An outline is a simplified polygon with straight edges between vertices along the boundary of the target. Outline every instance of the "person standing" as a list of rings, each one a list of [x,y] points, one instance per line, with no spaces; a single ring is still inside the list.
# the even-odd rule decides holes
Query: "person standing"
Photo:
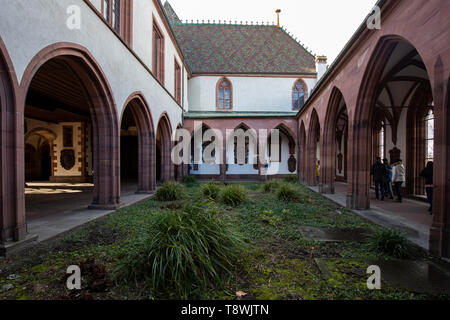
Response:
[[[320,160],[318,160],[316,166],[316,177],[317,183],[320,183]]]
[[[393,168],[388,159],[384,159],[383,161],[386,168],[386,173],[385,190],[385,194],[391,198],[389,199],[394,199],[393,191],[392,188]]]
[[[399,201],[401,203],[403,199],[402,194],[402,190],[403,182],[404,184],[406,182],[405,169],[403,162],[400,158],[394,165],[394,167],[393,180],[398,199],[398,203]]]
[[[385,193],[384,185],[386,177],[386,168],[382,162],[380,157],[377,157],[376,162],[372,165],[371,169],[371,173],[374,177],[375,187],[376,199],[378,200],[380,199],[379,194],[380,190],[381,192],[381,201],[384,201]]]
[[[433,181],[433,163],[431,160],[429,163],[428,161],[426,168],[421,171],[420,176],[424,178],[425,178],[425,185],[427,198],[430,205],[429,212],[431,214],[432,214],[433,196],[433,186],[434,188]]]

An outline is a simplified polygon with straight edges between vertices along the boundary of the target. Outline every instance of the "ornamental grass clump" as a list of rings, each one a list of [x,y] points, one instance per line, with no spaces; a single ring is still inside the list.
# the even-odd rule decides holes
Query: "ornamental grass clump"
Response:
[[[147,232],[143,234],[127,248],[124,248],[125,256],[120,259],[117,271],[119,276],[127,282],[134,281],[138,283],[145,280],[152,289],[152,294],[177,299],[202,298],[208,288],[223,288],[223,281],[230,273],[242,250],[246,249],[246,244],[241,236],[226,218],[221,216],[217,213],[213,203],[203,201],[187,205],[182,211],[161,212],[156,214]]]
[[[159,187],[155,195],[155,199],[158,201],[166,202],[171,201],[176,201],[182,199],[184,190],[183,191],[183,186],[171,180],[168,180],[164,182],[164,184],[160,187]]]
[[[283,180],[285,181],[283,182],[295,184],[299,183],[299,178],[295,175],[290,175],[286,176]]]
[[[264,193],[272,193],[276,191],[280,185],[280,181],[278,180],[269,180],[264,183],[262,187]]]
[[[241,186],[233,184],[231,184],[222,189],[222,191],[220,195],[220,201],[224,204],[235,207],[239,205],[247,200],[247,192],[245,188]]]
[[[294,202],[299,200],[299,194],[295,187],[291,184],[287,183],[281,183],[276,192],[276,195],[279,200],[289,202]]]
[[[369,246],[373,251],[396,258],[401,259],[410,257],[416,253],[416,249],[412,243],[407,239],[403,233],[393,230],[387,229],[375,232],[371,237],[369,241]]]
[[[191,175],[187,175],[183,177],[181,182],[184,184],[192,184],[197,183],[197,178],[195,176]]]
[[[207,199],[211,199],[215,201],[219,198],[219,195],[221,190],[221,186],[217,183],[213,181],[211,181],[207,183],[203,185],[202,184],[201,190],[202,188],[202,193]]]

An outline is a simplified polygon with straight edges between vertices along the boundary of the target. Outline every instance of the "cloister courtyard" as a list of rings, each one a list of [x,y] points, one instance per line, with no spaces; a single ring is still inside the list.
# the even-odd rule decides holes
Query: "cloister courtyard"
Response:
[[[219,182],[200,183],[187,177],[183,184],[167,183],[161,186],[156,194],[115,212],[54,237],[6,258],[0,258],[0,299],[79,300],[106,299],[214,299],[237,300],[255,299],[272,300],[306,300],[315,299],[326,300],[393,299],[397,300],[450,299],[450,265],[409,240],[407,228],[386,227],[376,224],[321,195],[289,178],[267,182],[250,182],[230,184]],[[82,289],[71,291],[67,289],[67,268],[72,265],[80,266],[82,273]],[[369,290],[367,286],[367,268],[374,265],[379,266],[382,272],[381,290]],[[75,194],[69,186],[59,186],[60,193]],[[35,219],[45,218],[45,213],[35,213]],[[393,251],[386,244],[390,241],[396,244]],[[32,194],[33,186],[29,185],[27,191]],[[168,194],[174,201],[165,201]],[[62,205],[61,213],[68,212]],[[41,185],[40,190],[50,190]],[[383,208],[389,210],[390,203]]]

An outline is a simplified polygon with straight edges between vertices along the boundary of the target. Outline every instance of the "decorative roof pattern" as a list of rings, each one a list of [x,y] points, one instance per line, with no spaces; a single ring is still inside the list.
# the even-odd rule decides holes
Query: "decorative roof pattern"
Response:
[[[302,46],[283,29],[276,26],[268,25],[199,24],[175,22],[172,19],[172,28],[190,69],[193,74],[300,74],[316,74],[315,57]]]

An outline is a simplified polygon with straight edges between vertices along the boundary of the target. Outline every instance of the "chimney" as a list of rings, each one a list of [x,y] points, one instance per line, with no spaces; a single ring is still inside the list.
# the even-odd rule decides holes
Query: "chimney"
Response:
[[[319,81],[326,72],[328,67],[327,64],[327,57],[325,56],[318,56],[316,59],[317,78],[317,81]]]
[[[281,9],[277,9],[276,11],[277,15],[277,27],[280,28],[280,17]]]

